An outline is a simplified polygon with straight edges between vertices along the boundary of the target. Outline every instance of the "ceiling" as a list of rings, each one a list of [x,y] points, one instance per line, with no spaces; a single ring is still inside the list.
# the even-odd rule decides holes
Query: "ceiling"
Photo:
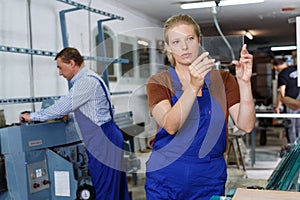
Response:
[[[249,48],[253,50],[260,49],[267,49],[272,46],[291,45],[296,45],[296,28],[295,17],[300,15],[300,0],[266,0],[262,3],[258,3],[245,5],[240,5],[220,7],[217,10],[217,15],[218,23],[224,35],[239,35],[244,34],[245,30],[249,30],[254,37],[253,40],[245,39],[245,43],[247,43]],[[190,2],[196,0],[148,0],[144,1],[138,0],[116,0],[129,7],[136,9],[149,16],[163,22],[169,17],[174,14],[183,13],[191,15],[200,25],[202,32],[204,36],[215,36],[219,35],[213,20],[212,9],[210,8],[183,10],[180,7],[180,3],[185,2]]]

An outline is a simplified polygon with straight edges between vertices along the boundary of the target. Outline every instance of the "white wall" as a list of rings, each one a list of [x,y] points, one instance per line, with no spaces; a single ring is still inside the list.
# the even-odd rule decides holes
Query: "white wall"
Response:
[[[31,0],[31,17],[32,37],[30,37],[29,21],[29,16],[27,0],[2,0],[0,3],[0,45],[28,48],[44,50],[58,52],[63,48],[59,17],[59,11],[66,9],[70,9],[75,7],[53,0]],[[0,99],[13,98],[20,98],[48,96],[58,96],[66,94],[68,91],[67,83],[61,76],[59,78],[54,57],[51,57],[3,52],[0,51]],[[116,36],[119,34],[127,35],[133,37],[140,37],[151,41],[152,49],[154,49],[157,40],[162,38],[161,23],[123,5],[114,0],[107,1],[103,0],[78,0],[77,2],[104,11],[124,17],[126,20],[114,20],[103,23],[110,28]],[[89,13],[84,10],[71,12],[66,15],[67,27],[69,45],[78,48],[83,55],[95,56],[94,50],[95,46],[94,35],[97,28],[97,21],[107,17],[93,13]],[[116,112],[131,110],[138,110],[139,112],[135,114],[137,121],[149,121],[145,92],[140,96],[136,96],[134,106],[130,101],[134,98],[130,95],[121,97],[122,101],[114,96],[113,100],[117,109]],[[20,104],[0,105],[0,109],[4,109],[7,124],[18,122],[18,117],[19,113],[25,110],[38,110],[40,107],[40,103],[34,104],[27,103],[25,104]],[[126,85],[113,83],[111,88],[117,90],[122,86],[126,90],[134,90],[144,87],[145,79],[142,82],[136,81],[135,84],[129,83]],[[86,65],[95,68],[95,62],[86,61]],[[33,71],[33,78],[30,74],[31,68]],[[154,60],[152,66],[155,67]],[[155,60],[153,56],[150,59]]]

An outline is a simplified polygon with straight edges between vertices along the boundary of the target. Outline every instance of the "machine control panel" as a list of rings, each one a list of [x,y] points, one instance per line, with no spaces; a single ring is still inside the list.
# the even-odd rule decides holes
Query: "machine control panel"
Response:
[[[49,179],[47,166],[46,161],[46,160],[42,161],[29,164],[27,164],[28,182],[29,186],[29,190],[31,194],[48,188],[50,187],[50,183]]]

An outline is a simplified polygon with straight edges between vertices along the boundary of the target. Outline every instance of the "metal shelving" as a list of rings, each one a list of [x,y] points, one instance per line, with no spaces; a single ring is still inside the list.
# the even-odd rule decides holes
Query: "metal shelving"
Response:
[[[62,96],[53,96],[51,97],[43,97],[27,98],[14,98],[0,99],[0,105],[15,104],[26,103],[30,103],[41,102],[45,100],[51,99],[56,100],[60,98]]]
[[[60,11],[59,14],[60,18],[61,30],[62,34],[63,44],[64,47],[69,47],[67,35],[66,16],[65,17],[66,13],[67,13],[79,10],[84,10],[105,16],[108,18],[98,20],[97,22],[98,28],[98,37],[101,57],[105,58],[106,56],[105,41],[104,36],[103,25],[102,27],[103,22],[105,22],[113,20],[124,20],[124,18],[120,16],[110,13],[93,8],[70,0],[57,0],[57,1],[76,7],[74,8]],[[103,78],[106,85],[109,89],[109,82],[107,68],[110,63],[106,62],[103,62],[105,69],[103,73]],[[129,62],[126,58],[126,61],[122,59],[118,59],[121,61],[118,63],[127,63]]]
[[[119,59],[109,58],[105,56],[105,51],[104,38],[102,26],[102,22],[113,20],[124,20],[124,18],[120,16],[97,9],[69,0],[56,0],[58,1],[76,7],[71,9],[65,10],[59,12],[62,34],[64,48],[68,46],[67,35],[66,23],[65,14],[72,11],[81,10],[81,9],[108,17],[109,18],[99,20],[98,23],[99,40],[101,43],[101,56],[103,57],[83,56],[83,60],[90,60],[103,63],[107,66],[112,63],[129,63],[128,59]],[[0,45],[0,51],[4,52],[15,53],[34,55],[54,57],[57,55],[57,52],[42,50],[10,46]],[[22,98],[14,98],[0,99],[0,105],[15,104],[26,103],[30,103],[41,102],[48,99],[52,99],[56,100],[60,98],[60,96],[53,96],[51,97],[44,97]],[[108,87],[108,79],[107,70],[105,70],[103,76],[104,76],[104,80]],[[123,93],[128,93],[127,91]]]
[[[124,18],[120,16],[110,13],[103,11],[93,8],[90,7],[73,1],[69,0],[57,0],[57,1],[68,4],[74,6],[79,9],[83,9],[88,11],[91,12],[102,15],[106,16],[112,19],[115,19],[124,20]]]
[[[28,54],[35,55],[46,56],[55,57],[57,54],[57,52],[47,51],[43,50],[31,49],[27,48],[17,47],[8,46],[0,45],[0,51],[5,52],[15,53]],[[86,60],[91,60],[103,62],[108,63],[128,63],[128,60],[126,59],[118,59],[103,57],[99,57],[83,56],[83,59]]]

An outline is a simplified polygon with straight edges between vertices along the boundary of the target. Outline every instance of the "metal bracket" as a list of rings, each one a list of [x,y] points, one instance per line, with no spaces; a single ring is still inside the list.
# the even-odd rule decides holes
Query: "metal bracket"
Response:
[[[27,98],[14,98],[0,99],[0,105],[11,104],[30,103],[39,102],[41,102],[45,100],[51,99],[56,100],[60,98],[62,96],[53,96],[51,97],[43,97]]]
[[[0,51],[5,52],[15,53],[30,54],[35,55],[46,56],[55,57],[57,54],[57,52],[47,51],[43,50],[39,50],[26,48],[16,47],[6,46],[0,45]],[[118,59],[103,57],[99,57],[83,56],[83,59],[86,60],[90,60],[99,61],[107,63],[127,63],[129,62],[128,59]]]

